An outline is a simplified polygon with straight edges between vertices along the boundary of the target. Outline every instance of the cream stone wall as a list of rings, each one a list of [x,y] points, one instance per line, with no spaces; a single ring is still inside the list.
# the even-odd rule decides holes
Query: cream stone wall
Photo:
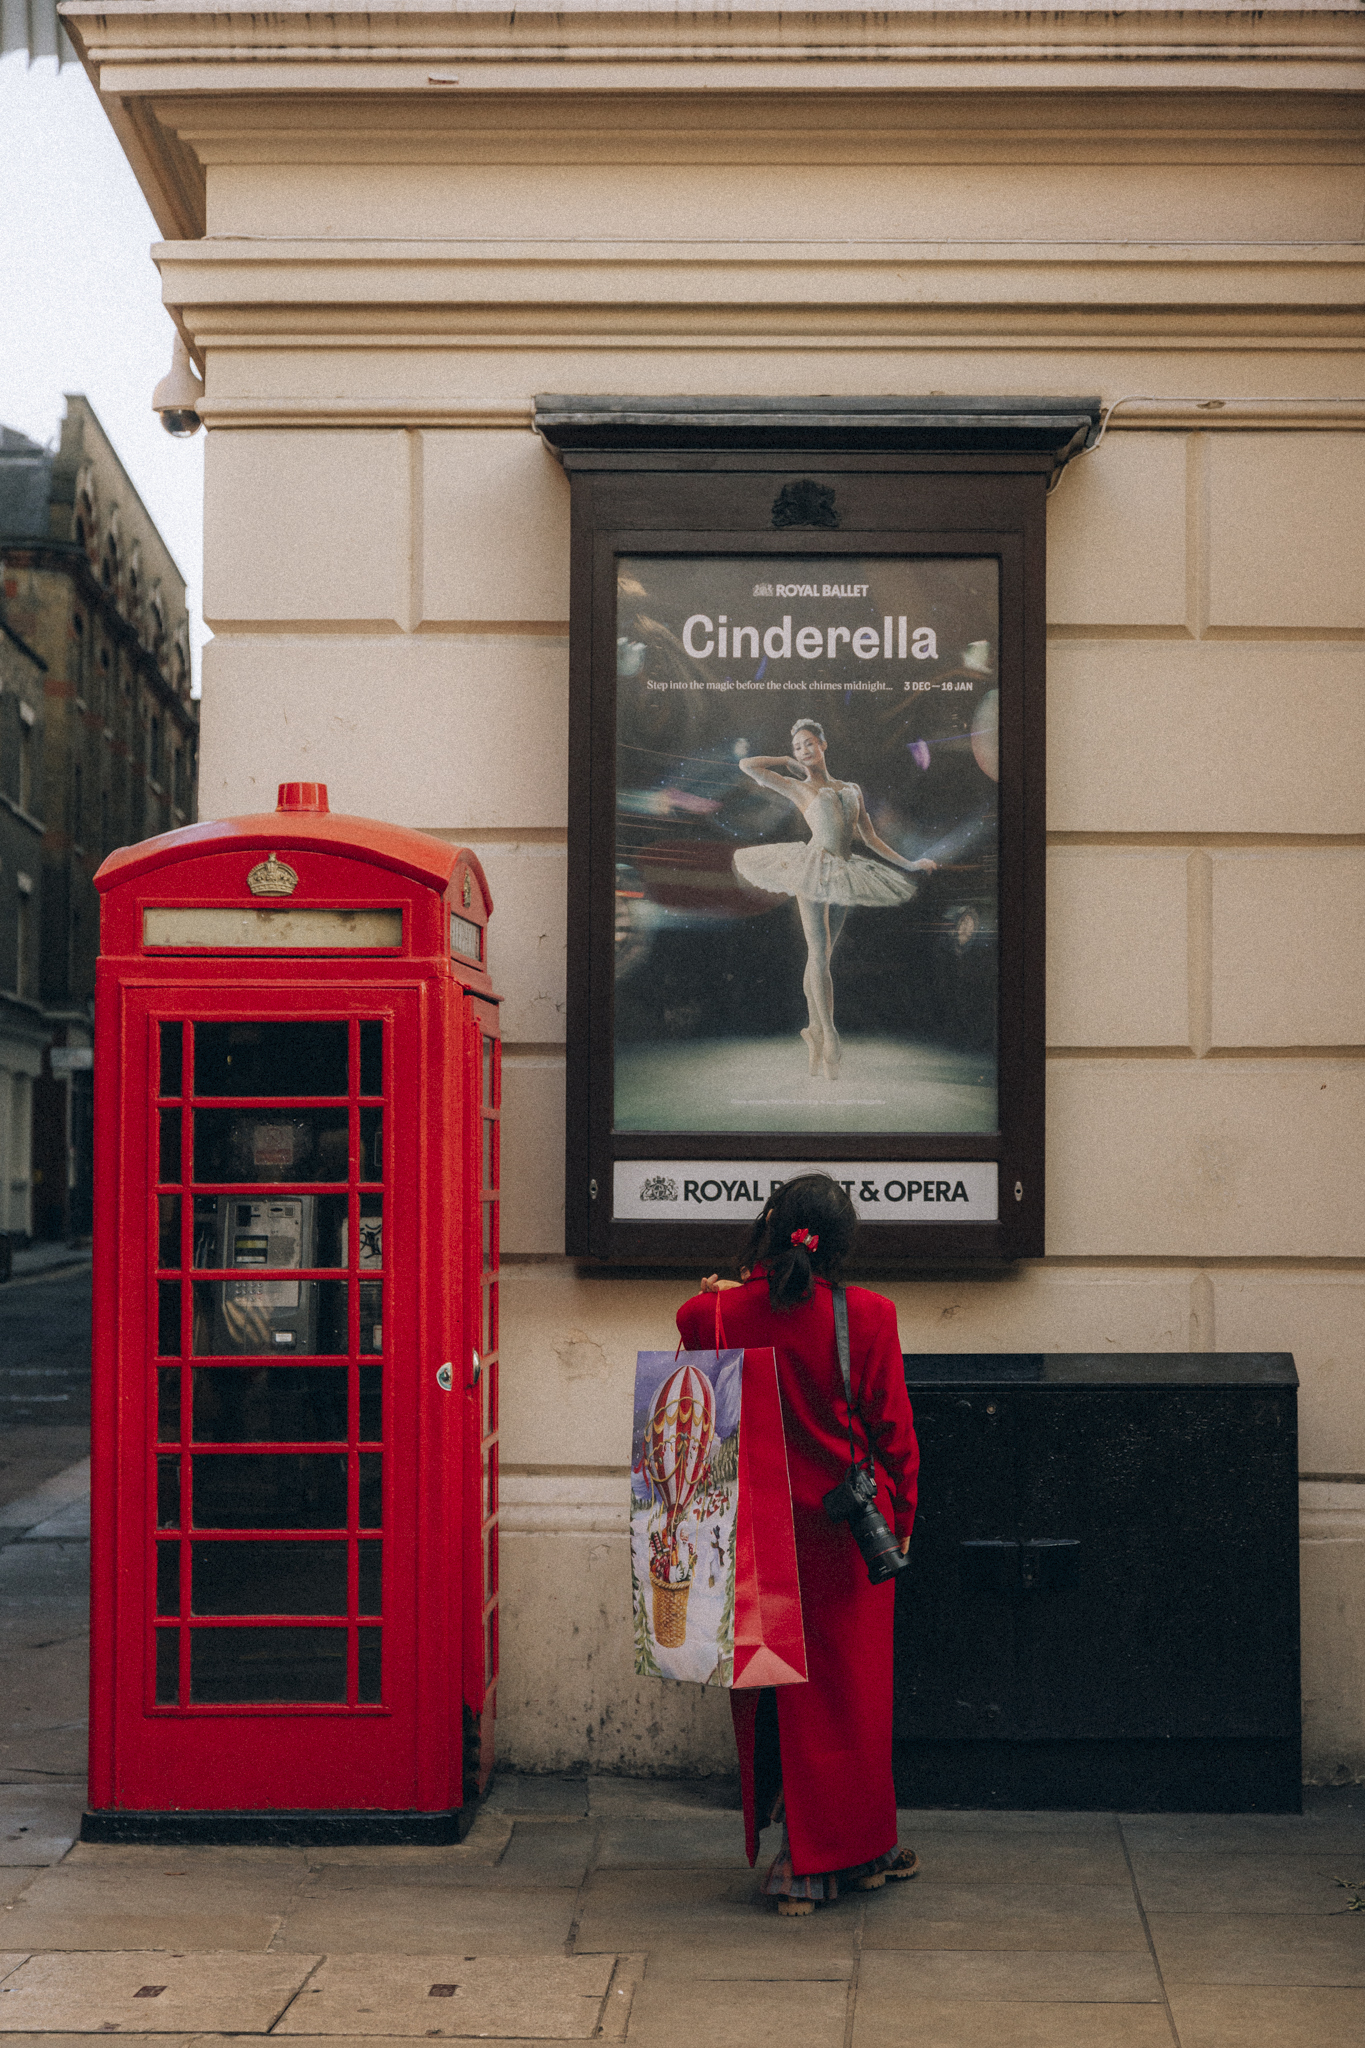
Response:
[[[259,809],[283,776],[325,779],[333,802],[474,845],[495,891],[490,966],[506,997],[501,1755],[522,1766],[702,1771],[728,1760],[725,1699],[634,1682],[624,1504],[634,1351],[668,1342],[681,1284],[578,1270],[562,1256],[568,552],[568,484],[529,426],[535,392],[1150,393],[1064,474],[1049,515],[1048,1257],[1009,1274],[892,1283],[907,1349],[1293,1350],[1302,1376],[1305,1738],[1312,1777],[1365,1776],[1365,1063],[1365,443],[1358,317],[1365,154],[1335,72],[1301,55],[1315,36],[1356,34],[1343,10],[1293,14],[1294,55],[1244,70],[1214,24],[1184,67],[1127,49],[1124,94],[1093,54],[925,71],[918,56],[818,78],[754,52],[744,95],[714,49],[702,94],[674,45],[711,30],[667,16],[670,54],[576,59],[572,8],[559,70],[499,54],[459,96],[433,94],[434,57],[402,58],[405,10],[386,20],[395,45],[365,69],[363,16],[346,16],[350,69],[292,16],[246,70],[201,16],[192,52],[77,1],[71,17],[170,236],[158,253],[166,296],[205,364],[208,446],[202,815]],[[1091,39],[1196,34],[1155,9],[1151,29],[1085,15]],[[1290,36],[1289,10],[1268,9],[1257,34]],[[1043,17],[1010,15],[1009,36],[1044,36]]]

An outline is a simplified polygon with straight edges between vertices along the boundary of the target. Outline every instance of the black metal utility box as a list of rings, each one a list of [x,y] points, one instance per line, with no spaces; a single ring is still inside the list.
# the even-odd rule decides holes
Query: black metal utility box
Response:
[[[909,1354],[905,1369],[922,1451],[921,1508],[896,1606],[895,1765],[899,1803],[910,1806],[1298,1812],[1301,1804],[1296,1377],[1291,1354]]]

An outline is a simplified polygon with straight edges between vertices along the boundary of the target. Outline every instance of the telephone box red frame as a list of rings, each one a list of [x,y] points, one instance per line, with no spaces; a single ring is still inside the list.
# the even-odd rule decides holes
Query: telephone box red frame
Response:
[[[497,1005],[485,964],[491,893],[473,853],[381,822],[329,814],[325,785],[281,784],[277,812],[192,826],[114,853],[100,869],[102,951],[97,978],[90,1802],[82,1833],[92,1840],[455,1841],[465,1833],[491,1773],[497,1665],[498,1207],[501,1072]],[[196,1440],[200,1320],[199,1203],[244,1192],[227,1186],[200,1197],[195,1158],[194,1025],[311,1021],[346,1025],[348,1095],[329,1104],[347,1161],[344,1251],[310,1277],[346,1287],[345,1358],[346,1440],[264,1444],[277,1463],[346,1477],[345,1529],[289,1528],[290,1542],[346,1540],[346,1617],[251,1616],[252,1629],[331,1627],[331,1637],[307,1637],[300,1667],[323,1644],[338,1689],[345,1627],[345,1696],[322,1701],[196,1699],[190,1670],[243,1655],[244,1638],[208,1644],[199,1629],[246,1624],[193,1614],[206,1544],[194,1523],[193,1475],[224,1497],[223,1446]],[[361,1288],[360,1183],[380,1176],[382,1271]],[[359,1387],[362,1358],[382,1386],[382,1437],[362,1452]],[[383,1559],[378,1628],[363,1621],[359,1573],[359,1555]],[[365,1105],[360,1046],[383,1041],[381,1094]],[[384,1289],[370,1349],[362,1354],[356,1303]],[[309,1110],[288,1094],[239,1108]],[[375,911],[389,944],[357,945]],[[361,1118],[383,1123],[368,1166]],[[232,1441],[239,1474],[261,1452]],[[282,1534],[253,1529],[257,1550]]]

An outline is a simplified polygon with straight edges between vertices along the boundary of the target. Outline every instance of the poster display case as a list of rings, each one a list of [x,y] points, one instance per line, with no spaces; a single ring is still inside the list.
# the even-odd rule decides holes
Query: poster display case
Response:
[[[566,1243],[570,1253],[621,1265],[723,1259],[779,1180],[815,1167],[844,1181],[869,1229],[863,1254],[892,1263],[1030,1257],[1043,1249],[1044,535],[1047,482],[1092,429],[1096,401],[1052,400],[1025,414],[1016,401],[654,401],[541,399],[536,421],[572,482],[569,1114]]]

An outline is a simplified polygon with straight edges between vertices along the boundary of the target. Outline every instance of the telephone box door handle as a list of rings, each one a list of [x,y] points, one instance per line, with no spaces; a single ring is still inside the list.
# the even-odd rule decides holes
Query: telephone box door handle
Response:
[[[451,1364],[447,1362],[442,1364],[437,1370],[436,1379],[438,1386],[442,1391],[449,1392],[453,1384],[453,1369]]]

